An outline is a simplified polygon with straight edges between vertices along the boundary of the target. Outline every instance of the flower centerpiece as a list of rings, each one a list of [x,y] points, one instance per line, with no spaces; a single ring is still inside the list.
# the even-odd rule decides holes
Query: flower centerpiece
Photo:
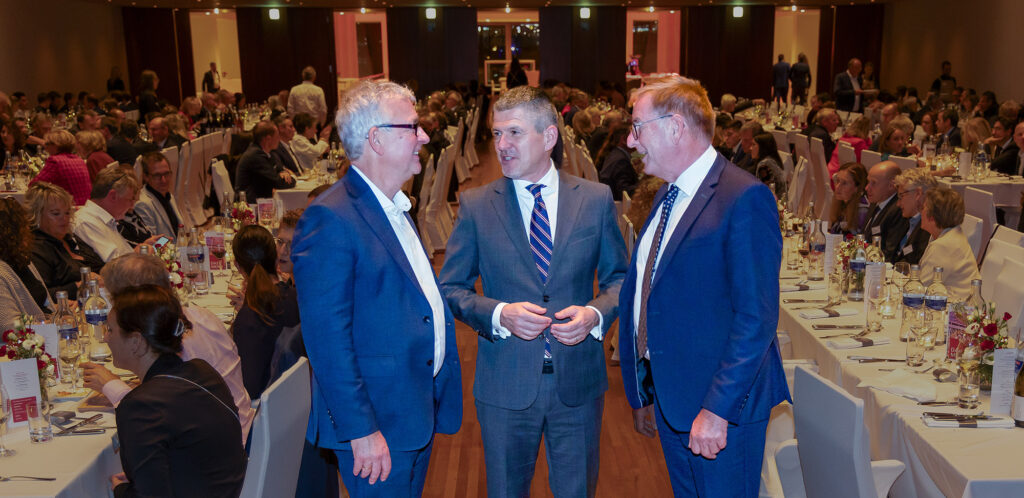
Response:
[[[991,389],[992,373],[995,350],[1010,347],[1010,341],[1007,322],[1012,318],[1012,314],[1004,312],[1001,317],[997,314],[995,302],[989,302],[982,308],[969,311],[962,303],[954,306],[953,311],[962,322],[966,324],[960,338],[961,350],[966,347],[977,347],[981,357],[979,369],[983,389]]]
[[[54,357],[47,353],[45,347],[45,339],[40,335],[35,333],[28,325],[31,321],[31,317],[22,313],[14,322],[14,328],[4,331],[0,343],[0,356],[4,356],[10,360],[35,359],[39,378],[41,393],[45,397],[47,393],[47,379],[54,377],[56,365]]]
[[[249,204],[245,202],[236,202],[232,205],[231,214],[233,228],[236,232],[241,229],[241,227],[252,224],[256,222],[255,214]]]
[[[164,264],[169,274],[170,282],[175,289],[182,289],[184,285],[184,275],[181,269],[176,246],[171,241],[164,244],[155,246],[158,256]]]

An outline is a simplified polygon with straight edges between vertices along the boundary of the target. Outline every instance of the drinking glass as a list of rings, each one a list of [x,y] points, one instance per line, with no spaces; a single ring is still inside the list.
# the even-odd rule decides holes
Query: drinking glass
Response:
[[[924,334],[927,334],[928,326],[921,326],[919,323],[914,325],[910,328],[911,335],[908,339],[907,343],[906,364],[911,367],[918,367],[924,364],[924,358],[925,348],[920,339]]]
[[[197,286],[196,282],[202,270],[202,263],[194,261],[187,257],[181,268],[188,282],[186,286],[186,300],[190,301],[195,297]]]
[[[881,330],[882,326],[882,317],[883,319],[882,309],[884,302],[887,298],[886,293],[886,284],[880,280],[874,282],[865,288],[865,297],[869,303],[868,311],[866,319],[866,328],[871,332],[877,332]]]
[[[51,404],[40,395],[35,397],[33,402],[28,405],[28,417],[30,441],[33,443],[42,443],[50,441],[54,438],[50,421]]]
[[[4,443],[4,436],[7,426],[7,422],[10,417],[10,400],[6,390],[1,383],[0,386],[0,457],[12,456],[16,454],[16,451],[5,448]]]
[[[789,245],[788,243],[787,259],[786,261],[787,269],[792,271],[800,268],[802,262],[799,250],[800,240],[799,234],[789,238],[788,237]]]
[[[982,354],[976,345],[970,345],[964,349],[957,361],[959,390],[957,401],[959,408],[973,409],[977,408],[979,404],[980,380],[980,374],[979,367]]]
[[[60,338],[59,345],[59,351],[61,383],[75,385],[76,365],[81,353],[81,345],[77,335],[68,335],[70,336]]]
[[[840,271],[837,270],[830,273],[828,277],[827,294],[828,292],[828,306],[834,306],[842,303],[842,299],[844,283],[844,274]]]
[[[900,302],[902,298],[899,287],[890,280],[886,280],[885,287],[883,294],[884,299],[883,299],[880,310],[882,319],[893,319],[896,317]]]
[[[902,292],[904,286],[909,279],[910,265],[908,262],[899,262],[894,264],[892,278],[893,282],[899,287],[901,292]]]

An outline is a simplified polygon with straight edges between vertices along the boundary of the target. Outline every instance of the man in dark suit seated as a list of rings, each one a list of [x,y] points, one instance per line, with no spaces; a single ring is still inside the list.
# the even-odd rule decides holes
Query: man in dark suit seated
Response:
[[[837,109],[852,112],[861,112],[863,91],[861,88],[861,79],[860,74],[862,67],[861,60],[854,58],[848,62],[847,70],[836,75],[834,80],[833,93],[835,97]]]
[[[729,119],[727,123],[722,127],[723,133],[723,142],[720,146],[716,148],[726,159],[731,161],[741,152],[740,131],[742,124],[739,120],[735,120]]]
[[[271,153],[275,160],[286,169],[297,175],[301,173],[298,161],[290,147],[290,142],[295,134],[295,129],[292,119],[282,114],[274,121],[278,129],[280,136],[279,144]]]
[[[179,147],[188,140],[187,139],[175,133],[170,132],[169,128],[162,117],[155,117],[149,121],[148,126],[151,142],[155,146],[155,150],[162,150],[168,147]]]
[[[287,189],[295,186],[295,181],[290,172],[285,169],[272,157],[271,152],[277,148],[280,140],[280,134],[276,126],[272,122],[262,121],[253,128],[253,142],[243,154],[238,163],[235,178],[235,190],[246,192],[247,201],[251,203],[260,198],[272,198],[274,189]]]
[[[905,262],[912,264],[918,264],[930,240],[930,234],[921,227],[921,213],[927,191],[938,186],[938,182],[930,172],[925,169],[913,169],[902,173],[896,178],[895,182],[897,189],[897,201],[902,217],[907,223],[907,229],[899,241],[892,263]]]
[[[815,121],[801,132],[809,138],[818,138],[822,140],[825,154],[826,161],[831,158],[835,147],[835,143],[831,135],[838,127],[840,119],[837,113],[832,108],[822,108],[815,116]]]
[[[939,134],[939,147],[948,143],[951,148],[961,147],[961,135],[958,127],[959,115],[957,111],[952,109],[945,109],[937,116],[936,127]]]
[[[108,116],[101,119],[101,128],[100,130],[107,142],[107,153],[120,164],[125,165],[133,166],[139,154],[128,140],[123,137],[121,133],[121,127],[115,118]]]
[[[1022,165],[1024,165],[1024,158],[1022,158],[1022,151],[1024,151],[1024,121],[1016,125],[1013,132],[1011,144],[1004,148],[1003,152],[992,161],[990,169],[997,172],[1009,175],[1022,175]]]
[[[756,161],[752,156],[753,137],[763,133],[763,127],[756,121],[751,120],[742,125],[739,132],[741,148],[739,152],[732,157],[732,161],[735,165],[744,169],[753,174],[756,165]]]
[[[900,167],[893,161],[883,161],[871,167],[868,174],[868,181],[865,191],[870,204],[868,214],[860,233],[865,234],[869,242],[876,236],[881,236],[882,250],[886,261],[893,261],[900,242],[907,229],[907,222],[901,214],[901,210],[896,201],[897,189],[895,182],[896,177],[900,174]]]

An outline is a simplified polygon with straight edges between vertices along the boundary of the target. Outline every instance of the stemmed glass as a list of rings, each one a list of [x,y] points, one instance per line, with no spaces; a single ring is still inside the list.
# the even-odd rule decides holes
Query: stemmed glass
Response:
[[[182,271],[187,279],[188,280],[186,301],[191,302],[195,295],[196,291],[196,282],[202,270],[202,263],[194,261],[190,258],[186,258],[182,266]]]
[[[76,334],[62,334],[59,341],[61,383],[76,385],[75,379],[77,366],[77,362],[82,352],[81,344]]]
[[[870,306],[866,318],[866,329],[871,332],[877,332],[881,330],[882,326],[882,305],[886,298],[885,294],[886,286],[885,282],[881,279],[877,279],[870,284],[865,290],[865,297],[869,300]]]
[[[7,426],[7,422],[10,416],[10,402],[8,394],[6,390],[2,384],[0,384],[0,457],[11,456],[15,455],[16,451],[5,448],[4,441],[4,436]]]

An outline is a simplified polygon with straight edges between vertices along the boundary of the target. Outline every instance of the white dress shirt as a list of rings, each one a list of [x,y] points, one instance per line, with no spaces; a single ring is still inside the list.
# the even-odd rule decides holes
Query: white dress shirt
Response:
[[[315,167],[317,159],[321,157],[326,152],[329,147],[329,142],[320,139],[315,145],[306,137],[297,133],[288,144],[290,150],[300,166],[303,170],[311,170]]]
[[[411,208],[411,203],[404,193],[399,190],[391,200],[354,165],[350,166],[369,186],[383,209],[415,275],[422,291],[430,305],[433,317],[434,333],[434,364],[433,376],[437,375],[442,365],[445,354],[446,317],[444,311],[444,304],[430,263],[420,240],[410,222],[406,213]]]
[[[536,183],[544,185],[541,191],[541,196],[544,201],[549,221],[549,226],[552,242],[555,238],[558,206],[559,176],[552,160],[548,172]],[[524,230],[529,240],[530,225],[535,202],[534,195],[526,188],[534,183],[524,180],[514,179],[513,183],[523,222]],[[498,303],[492,314],[492,320],[493,334],[502,339],[506,339],[512,335],[511,331],[500,324],[501,312],[508,303]],[[601,312],[594,307],[587,306],[597,314],[599,322],[589,333],[597,340],[602,340],[603,318]]]
[[[317,119],[320,124],[326,122],[327,108],[323,90],[311,81],[304,81],[301,83],[291,88],[287,104],[288,115],[293,117],[299,113],[305,112]]]
[[[73,232],[76,236],[94,249],[104,262],[108,262],[115,257],[134,252],[131,246],[118,232],[116,221],[111,214],[92,200],[88,200],[85,205],[78,209],[75,215],[75,220]]]
[[[660,258],[683,214],[713,165],[717,156],[715,149],[709,146],[699,158],[685,170],[678,177],[672,184],[679,188],[679,192],[667,221],[661,244],[656,255],[654,267],[656,275]],[[637,280],[635,286],[633,309],[633,330],[636,331],[639,324],[643,279],[649,253],[661,214],[664,203],[662,202],[651,216],[651,220],[643,234],[635,253],[636,257]],[[649,350],[643,354],[649,360]]]
[[[204,308],[189,306],[182,309],[192,325],[191,330],[182,337],[182,350],[179,356],[185,361],[197,358],[204,360],[220,374],[230,391],[238,411],[242,432],[241,436],[243,445],[247,439],[250,427],[255,414],[248,393],[245,388],[243,382],[239,355],[235,344],[227,329],[217,316]],[[123,398],[132,389],[123,381],[115,378],[102,386],[102,392],[115,408]]]

